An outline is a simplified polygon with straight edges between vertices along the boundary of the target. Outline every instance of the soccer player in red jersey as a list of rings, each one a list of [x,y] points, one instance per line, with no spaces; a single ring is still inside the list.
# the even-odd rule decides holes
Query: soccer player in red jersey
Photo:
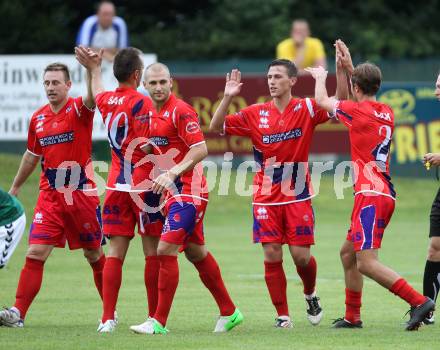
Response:
[[[346,291],[346,312],[344,317],[334,321],[334,328],[361,328],[360,308],[364,275],[372,279],[411,305],[410,319],[407,323],[406,330],[417,330],[423,320],[435,308],[435,303],[412,288],[406,280],[378,261],[378,253],[384,233],[394,211],[396,193],[391,182],[389,171],[389,151],[394,128],[394,113],[388,105],[376,101],[376,96],[381,84],[381,71],[376,65],[369,63],[360,64],[353,69],[348,49],[343,42],[337,40],[337,69],[346,71],[351,78],[351,90],[354,100],[339,100],[328,97],[325,84],[327,72],[323,67],[307,69],[316,80],[315,97],[318,105],[335,115],[349,130],[354,178],[354,186],[355,196],[350,228],[340,253],[345,275]],[[338,84],[344,84],[346,91],[347,80],[344,73],[338,72]]]
[[[91,159],[93,119],[95,103],[91,92],[89,75],[87,97],[71,98],[68,94],[72,84],[67,66],[60,63],[54,63],[47,66],[44,71],[44,87],[49,103],[39,109],[32,115],[29,128],[27,148],[10,190],[11,194],[17,196],[22,186],[34,170],[38,162],[41,161],[40,191],[35,208],[29,236],[29,246],[24,267],[21,272],[16,294],[16,300],[13,307],[0,311],[0,325],[11,327],[23,327],[23,322],[29,307],[39,291],[42,281],[44,264],[54,247],[64,247],[67,240],[70,249],[83,249],[84,255],[92,267],[96,286],[102,298],[102,275],[105,259],[101,246],[102,238],[99,200],[92,176]]]
[[[136,91],[142,78],[143,64],[140,51],[134,48],[121,49],[115,57],[113,65],[114,74],[120,85],[115,91],[105,91],[101,81],[101,57],[82,47],[77,47],[76,52],[78,60],[91,71],[92,81],[92,91],[108,132],[108,137],[111,148],[112,160],[111,169],[108,177],[103,212],[103,232],[110,240],[109,249],[103,275],[103,313],[98,332],[102,333],[113,332],[116,326],[115,312],[122,276],[122,267],[130,242],[133,237],[136,224],[141,237],[146,261],[144,276],[148,300],[149,316],[153,315],[156,309],[159,272],[159,261],[156,251],[164,219],[159,210],[160,195],[153,193],[147,181],[152,170],[152,162],[142,160],[146,154],[142,149],[147,140],[149,121],[154,108],[150,99]]]
[[[146,68],[144,76],[144,85],[152,98],[157,114],[152,118],[149,133],[151,142],[155,145],[153,149],[159,160],[158,166],[164,172],[154,180],[153,192],[164,194],[164,210],[166,219],[157,252],[160,263],[158,304],[154,316],[147,319],[144,323],[130,327],[134,332],[144,334],[164,334],[168,332],[165,327],[179,279],[179,271],[177,257],[179,250],[184,251],[187,258],[197,268],[201,280],[211,293],[219,308],[220,316],[213,332],[227,332],[242,322],[243,316],[233,303],[224,284],[218,264],[206,247],[204,241],[203,220],[208,202],[208,194],[206,180],[204,176],[201,162],[208,154],[203,134],[200,128],[198,116],[192,107],[171,93],[172,81],[168,67],[158,62]]]
[[[310,246],[314,244],[314,215],[311,202],[313,195],[308,167],[308,156],[314,130],[316,126],[329,120],[330,115],[318,107],[313,99],[300,99],[292,97],[291,91],[297,80],[297,70],[294,64],[288,60],[278,59],[269,64],[267,75],[267,81],[272,101],[251,105],[232,115],[226,115],[232,99],[240,93],[242,85],[240,72],[236,69],[227,74],[224,96],[211,121],[210,130],[216,132],[223,132],[229,135],[247,136],[252,140],[254,156],[257,166],[257,172],[254,178],[253,209],[254,224],[253,229],[253,243],[261,243],[264,251],[265,280],[272,302],[277,312],[275,327],[291,328],[292,324],[289,313],[286,293],[287,283],[283,267],[283,244],[288,244],[290,252],[304,286],[304,293],[307,306],[307,318],[314,326],[320,322],[323,312],[315,290],[317,270],[316,259],[311,255]]]

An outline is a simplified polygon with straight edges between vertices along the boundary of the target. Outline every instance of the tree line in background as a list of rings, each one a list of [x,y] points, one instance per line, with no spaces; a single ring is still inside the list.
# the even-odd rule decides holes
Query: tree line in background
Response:
[[[333,55],[332,43],[337,38],[341,38],[348,43],[355,57],[373,60],[381,59],[440,57],[440,38],[438,24],[440,17],[440,0],[426,0],[420,3],[394,0],[345,1],[339,0],[333,1],[321,0],[307,1],[301,0],[157,0],[139,1],[115,1],[119,15],[126,20],[130,35],[130,44],[146,52],[156,52],[161,60],[248,58],[266,58],[274,56],[276,43],[289,36],[291,20],[295,18],[304,18],[309,21],[313,35],[323,41],[329,56]],[[51,53],[72,53],[78,29],[83,19],[94,13],[96,1],[76,0],[1,0],[0,5],[0,35],[1,39],[0,54]]]

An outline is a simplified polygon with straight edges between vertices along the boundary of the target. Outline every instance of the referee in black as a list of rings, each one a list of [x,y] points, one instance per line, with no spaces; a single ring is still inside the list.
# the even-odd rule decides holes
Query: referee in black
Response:
[[[433,202],[430,215],[430,230],[429,235],[430,239],[426,264],[425,267],[423,283],[423,294],[436,301],[438,295],[440,290],[440,187]],[[423,161],[427,169],[434,166],[440,166],[440,153],[428,153],[423,157]],[[435,95],[440,101],[440,75],[439,73],[436,83]],[[424,321],[425,324],[434,324],[434,316],[432,312]]]
[[[436,301],[440,288],[440,187],[431,207],[430,220],[430,228],[429,235],[430,239],[429,243],[427,259],[425,267],[423,283],[423,294],[429,297],[433,300]],[[440,166],[440,153],[429,153],[424,156],[423,160],[428,170],[432,166]],[[432,312],[424,321],[424,323],[429,325],[434,323],[434,316]],[[438,91],[440,96],[440,82],[438,79],[436,93]]]

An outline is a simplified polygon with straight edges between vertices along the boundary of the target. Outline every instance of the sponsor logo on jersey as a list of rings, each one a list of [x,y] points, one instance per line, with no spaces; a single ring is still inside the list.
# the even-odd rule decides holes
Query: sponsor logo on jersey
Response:
[[[108,105],[122,105],[124,100],[125,96],[119,97],[115,96],[111,96],[107,102]]]
[[[167,137],[155,136],[151,136],[150,139],[156,146],[167,146],[169,143],[169,141]]]
[[[259,128],[269,128],[268,121],[269,121],[267,117],[262,116],[261,118],[260,116],[260,121]]]
[[[186,132],[192,134],[193,134],[199,131],[199,127],[198,123],[194,122],[189,122],[186,126]]]
[[[266,135],[262,135],[262,140],[263,144],[271,144],[298,138],[302,136],[302,130],[301,128],[297,128],[281,133]]]
[[[387,121],[391,121],[391,118],[390,113],[386,113],[374,111],[374,116],[380,119],[386,120]]]
[[[41,224],[43,219],[43,214],[41,212],[37,212],[34,217],[34,218],[33,222],[36,223],[37,223]]]
[[[269,216],[268,217],[267,210],[265,207],[259,207],[257,210],[257,219],[260,220],[267,220]]]
[[[60,134],[48,136],[39,139],[39,140],[41,147],[49,146],[52,145],[65,143],[74,141],[74,135],[73,131],[70,132],[68,132]]]

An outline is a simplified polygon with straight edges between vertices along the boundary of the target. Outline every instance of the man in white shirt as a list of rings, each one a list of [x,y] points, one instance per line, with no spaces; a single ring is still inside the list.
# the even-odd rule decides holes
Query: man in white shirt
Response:
[[[109,61],[113,61],[113,59],[119,49],[124,48],[128,46],[128,36],[126,23],[123,19],[115,15],[116,13],[115,7],[113,3],[108,1],[104,1],[98,4],[97,14],[89,17],[85,20],[81,26],[77,37],[76,44],[81,45],[95,49],[104,49],[104,58]]]

